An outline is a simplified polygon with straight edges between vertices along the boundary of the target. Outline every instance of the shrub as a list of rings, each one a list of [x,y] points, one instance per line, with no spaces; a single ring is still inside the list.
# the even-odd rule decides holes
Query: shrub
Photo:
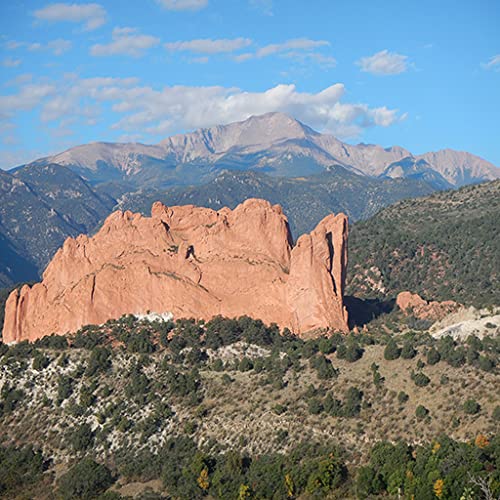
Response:
[[[310,358],[310,364],[317,372],[319,379],[326,380],[338,377],[338,370],[334,368],[330,360],[321,355]]]
[[[109,349],[105,347],[96,346],[92,349],[88,365],[85,372],[87,376],[92,376],[98,373],[102,373],[108,370],[111,366],[111,353]]]
[[[418,419],[421,420],[425,418],[426,418],[429,413],[429,410],[425,407],[421,405],[420,405],[418,406],[417,406],[415,414]]]
[[[332,416],[337,417],[342,416],[342,404],[339,400],[334,398],[329,392],[323,402],[325,412]]]
[[[80,462],[69,470],[66,474],[62,475],[58,481],[58,493],[65,499],[83,499],[85,500],[95,498],[112,485],[114,481],[111,473],[109,469],[103,465],[97,463],[89,458],[85,458]]]
[[[151,339],[151,334],[145,329],[138,332],[134,331],[125,333],[121,335],[120,339],[124,342],[129,352],[146,354],[154,352],[156,348]]]
[[[339,345],[338,344],[336,351],[337,357],[340,359],[344,359],[346,358],[347,348],[345,344],[343,343]]]
[[[243,357],[238,366],[239,371],[243,372],[252,370],[254,365],[253,366],[253,362],[247,357]]]
[[[212,367],[212,369],[215,371],[220,372],[224,370],[224,364],[222,360],[223,359],[218,358],[213,362]]]
[[[400,391],[398,395],[398,399],[399,403],[403,404],[407,402],[409,398],[408,394],[403,391]]]
[[[415,374],[412,374],[412,378],[415,384],[419,387],[423,387],[427,386],[430,382],[430,378],[425,375],[424,373],[420,372],[419,372]]]
[[[361,408],[361,403],[363,394],[360,390],[355,387],[350,387],[347,391],[345,400],[343,408],[343,412],[344,416],[349,417],[355,417],[359,415]]]
[[[458,347],[449,352],[447,358],[446,356],[446,361],[452,366],[456,368],[457,368],[464,365],[466,360],[466,356],[465,349],[462,347]]]
[[[438,351],[433,347],[427,351],[426,360],[427,358],[427,363],[430,365],[434,365],[438,363],[440,361],[441,357]]]
[[[73,380],[70,376],[60,375],[58,382],[57,399],[57,403],[60,404],[66,399],[72,395],[73,391]]]
[[[471,399],[469,399],[464,403],[463,408],[465,413],[472,415],[476,414],[480,412],[480,406],[475,400]]]
[[[496,406],[492,413],[492,417],[494,421],[500,422],[500,406]]]
[[[347,348],[345,359],[350,362],[355,362],[360,359],[361,359],[364,353],[364,349],[358,344],[354,342],[350,342]]]
[[[311,398],[308,403],[308,409],[310,414],[315,415],[320,414],[323,410],[323,406],[319,399],[317,398]]]
[[[320,460],[316,468],[309,477],[307,483],[306,491],[315,496],[325,497],[330,492],[338,487],[347,478],[347,469],[340,459],[332,453],[326,458]]]
[[[43,337],[37,340],[34,344],[37,348],[41,348],[61,350],[68,348],[68,342],[66,337],[62,335],[53,334],[53,335]]]
[[[39,480],[44,470],[44,461],[40,452],[35,452],[32,448],[27,446],[22,448],[8,447],[0,446],[0,496],[3,498],[17,498],[14,492],[21,487],[35,482]]]
[[[408,341],[403,345],[403,347],[401,351],[401,357],[404,359],[411,359],[415,357],[417,353],[417,352],[412,343]]]
[[[97,327],[92,325],[88,325],[80,329],[75,335],[72,339],[71,347],[76,348],[82,348],[90,350],[97,346],[103,344],[104,338],[102,334],[98,332],[94,331]]]
[[[379,475],[370,467],[359,467],[357,475],[355,489],[358,498],[365,499],[373,496],[380,492],[383,488],[383,483]]]
[[[335,352],[336,347],[334,339],[331,337],[327,338],[325,337],[319,340],[318,346],[321,353],[326,354],[330,354],[334,352]]]
[[[11,387],[6,383],[2,389],[1,394],[2,400],[0,404],[0,416],[4,413],[8,413],[14,410],[17,406],[20,401],[22,401],[25,396],[25,392],[20,389],[15,389]]]
[[[384,350],[384,358],[387,360],[394,360],[399,358],[401,354],[401,350],[393,339],[390,339]]]
[[[94,440],[94,434],[89,424],[85,423],[74,429],[71,431],[70,440],[72,446],[75,451],[83,451],[90,447]]]
[[[273,408],[274,413],[275,413],[278,415],[280,415],[286,412],[287,411],[287,407],[283,405],[279,404],[276,404]]]
[[[32,366],[34,370],[39,371],[40,371],[46,368],[50,363],[50,359],[42,353],[39,351],[37,351],[34,357]]]
[[[373,381],[374,385],[378,388],[382,387],[383,384],[385,380],[382,376],[379,371],[379,367],[376,363],[372,363],[371,368],[373,375]]]
[[[479,368],[485,371],[489,372],[493,371],[493,369],[495,365],[493,360],[488,357],[481,355],[478,359],[478,364]]]

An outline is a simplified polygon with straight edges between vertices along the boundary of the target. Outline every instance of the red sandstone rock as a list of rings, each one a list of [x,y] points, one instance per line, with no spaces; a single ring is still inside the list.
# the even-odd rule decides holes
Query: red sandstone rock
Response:
[[[428,302],[423,299],[417,294],[413,294],[407,290],[398,294],[396,301],[396,305],[403,311],[407,313],[412,313],[416,318],[436,321],[440,320],[449,314],[459,309],[460,305],[453,301],[445,301],[441,302],[435,301]]]
[[[219,314],[230,317],[248,315],[289,328],[298,335],[319,327],[347,331],[347,313],[342,301],[347,261],[347,217],[342,214],[326,216],[311,234],[301,236],[293,248],[287,220],[280,207],[263,200],[249,199],[233,210],[225,208],[218,211],[192,206],[167,207],[158,202],[153,205],[151,217],[119,211],[110,215],[98,233],[91,238],[81,235],[75,239],[68,238],[45,270],[42,282],[13,291],[7,300],[3,336],[5,342],[32,340],[54,333],[63,334],[75,331],[85,324],[100,324],[128,313],[171,312],[175,318],[188,317],[207,319]]]

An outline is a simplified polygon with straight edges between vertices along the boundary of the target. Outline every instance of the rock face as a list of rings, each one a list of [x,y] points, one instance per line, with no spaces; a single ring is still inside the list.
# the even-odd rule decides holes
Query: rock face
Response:
[[[407,290],[403,292],[399,293],[396,299],[396,304],[404,313],[412,313],[417,319],[425,319],[435,321],[439,321],[449,314],[454,312],[461,308],[459,304],[453,301],[432,301],[428,302],[420,297],[418,294],[413,294]]]
[[[328,328],[347,331],[347,313],[343,303],[344,284],[347,261],[347,217],[343,214],[329,215],[309,234],[301,236],[293,248],[287,220],[280,207],[263,200],[249,199],[232,210],[226,208],[216,211],[191,205],[168,207],[158,202],[153,205],[151,217],[119,211],[109,216],[97,234],[91,238],[81,234],[76,239],[68,238],[45,270],[42,282],[12,292],[6,304],[3,338],[5,342],[32,340],[54,333],[63,334],[74,331],[86,324],[98,324],[129,313],[172,313],[175,318],[186,317],[208,319],[216,315],[232,316],[249,315],[269,323],[274,322],[299,334],[318,328]]]

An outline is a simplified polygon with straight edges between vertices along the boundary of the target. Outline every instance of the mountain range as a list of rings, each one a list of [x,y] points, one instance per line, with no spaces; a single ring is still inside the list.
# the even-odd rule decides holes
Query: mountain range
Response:
[[[154,200],[159,200],[169,205],[190,203],[220,209],[223,205],[233,208],[248,197],[259,197],[282,205],[289,217],[293,238],[311,230],[327,213],[343,211],[353,221],[368,218],[384,207],[399,200],[499,178],[500,170],[489,162],[469,153],[447,150],[415,156],[403,148],[363,144],[353,145],[344,143],[330,135],[319,133],[291,117],[281,113],[268,113],[235,123],[208,128],[168,138],[155,145],[132,143],[91,143],[5,171],[0,171],[0,250],[0,286],[8,286],[16,282],[37,279],[54,253],[67,237],[92,232],[113,209],[129,209],[146,213]]]
[[[500,170],[490,163],[470,153],[446,150],[415,156],[402,147],[396,146],[386,148],[376,145],[359,144],[355,145],[346,144],[331,135],[319,133],[288,115],[274,112],[251,117],[244,121],[198,130],[191,133],[172,136],[155,145],[147,145],[136,143],[105,143],[101,142],[78,146],[56,155],[31,162],[28,166],[52,163],[66,166],[94,185],[109,182],[125,183],[136,187],[166,187],[174,185],[201,184],[213,179],[222,170],[254,170],[277,176],[292,177],[316,174],[333,165],[339,165],[357,174],[385,178],[423,178],[441,188],[459,187],[467,184],[500,178]]]

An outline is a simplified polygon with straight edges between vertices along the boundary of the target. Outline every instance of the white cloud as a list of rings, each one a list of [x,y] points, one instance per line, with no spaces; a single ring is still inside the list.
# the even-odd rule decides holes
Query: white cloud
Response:
[[[358,135],[364,128],[376,126],[388,126],[399,120],[398,111],[389,109],[385,107],[371,108],[365,104],[353,104],[340,102],[344,94],[344,85],[335,84],[317,93],[304,93],[297,91],[295,85],[281,84],[262,92],[249,92],[236,88],[212,87],[188,87],[182,86],[166,87],[161,90],[155,90],[149,87],[135,87],[108,94],[109,99],[115,101],[113,111],[126,114],[123,118],[113,125],[113,128],[133,132],[144,129],[148,134],[165,135],[181,130],[191,129],[246,119],[250,116],[275,111],[288,113],[320,130],[325,130],[343,137]]]
[[[500,54],[491,57],[489,61],[486,63],[482,63],[481,65],[483,69],[489,70],[500,71]]]
[[[278,53],[286,52],[292,50],[309,50],[324,46],[329,46],[330,42],[323,40],[313,40],[306,38],[298,38],[286,41],[282,43],[274,44],[270,44],[263,47],[258,50],[255,55],[259,58],[264,57]]]
[[[14,50],[20,48],[25,48],[30,51],[34,51],[47,50],[52,51],[54,55],[59,56],[68,51],[72,48],[72,42],[68,40],[62,39],[57,39],[49,41],[46,45],[37,42],[22,42],[13,40],[6,42],[6,48],[9,50]]]
[[[325,40],[314,40],[307,38],[298,38],[285,41],[286,42],[265,45],[254,52],[247,52],[236,55],[232,58],[237,62],[242,62],[257,58],[262,58],[276,55],[301,62],[311,61],[316,63],[325,68],[330,68],[336,66],[336,61],[334,57],[323,54],[317,51],[323,47],[328,47],[332,44]]]
[[[119,54],[139,57],[143,55],[146,50],[156,46],[160,43],[160,39],[154,36],[138,34],[135,28],[124,27],[124,28],[118,27],[113,30],[112,37],[113,41],[108,44],[96,44],[91,47],[90,52],[92,56],[107,56]]]
[[[408,56],[403,55],[387,51],[389,50],[383,50],[371,56],[361,58],[356,64],[361,67],[362,71],[378,75],[393,75],[405,72],[408,68]]]
[[[55,40],[49,41],[47,45],[48,49],[52,50],[54,54],[55,55],[59,56],[68,51],[72,48],[72,42],[68,40],[61,39],[57,39]]]
[[[54,3],[33,12],[34,17],[41,21],[82,23],[84,30],[89,31],[94,30],[103,25],[106,21],[106,11],[102,6],[96,3],[78,4],[58,3]]]
[[[68,75],[68,78],[61,84],[59,84],[59,90],[56,95],[43,104],[40,116],[42,122],[46,123],[63,118],[67,119],[72,116],[83,117],[94,122],[101,112],[100,103],[108,100],[121,92],[122,90],[137,84],[138,78],[125,78],[99,77],[83,79],[78,79],[77,75]]]
[[[178,11],[189,10],[194,11],[199,10],[205,8],[208,4],[208,0],[157,0],[159,4],[168,10]]]
[[[12,117],[16,113],[20,111],[24,111],[33,109],[39,105],[47,97],[55,93],[56,89],[56,85],[41,83],[39,84],[29,84],[22,86],[20,90],[17,94],[3,95],[0,96],[0,119],[5,120]]]
[[[11,68],[19,66],[21,63],[22,62],[21,59],[16,59],[8,57],[4,59],[3,58],[2,65],[5,67],[11,67]]]
[[[233,59],[238,62],[243,62],[251,59],[254,58],[254,54],[252,53],[241,53],[243,54],[236,55]]]
[[[164,46],[168,51],[188,51],[196,53],[210,54],[234,52],[242,48],[246,47],[252,43],[251,39],[239,37],[234,39],[197,39],[186,41],[181,41],[165,43]]]

